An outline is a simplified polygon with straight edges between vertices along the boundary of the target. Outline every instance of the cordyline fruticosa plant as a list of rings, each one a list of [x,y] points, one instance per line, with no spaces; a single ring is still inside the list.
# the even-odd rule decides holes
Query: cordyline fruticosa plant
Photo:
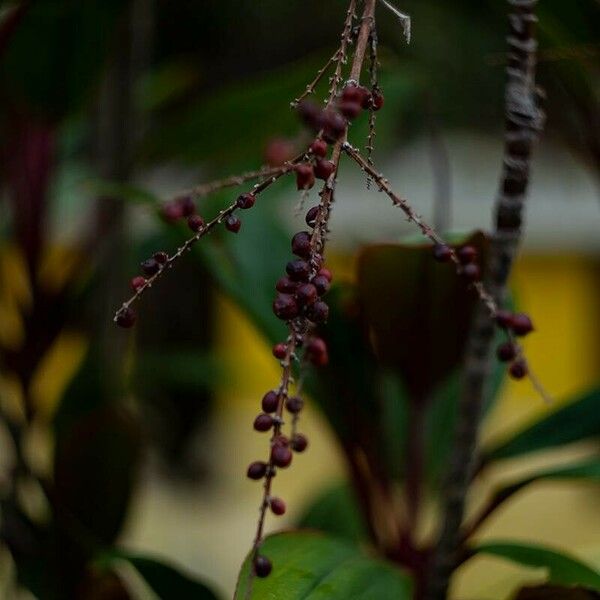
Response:
[[[172,254],[160,251],[142,263],[142,274],[130,281],[135,294],[118,309],[114,319],[120,327],[132,327],[137,319],[132,305],[201,239],[220,225],[236,235],[244,225],[239,215],[255,206],[261,193],[285,176],[295,176],[304,203],[317,180],[323,180],[318,203],[306,212],[307,230],[294,234],[290,245],[295,258],[286,264],[285,273],[277,282],[272,312],[288,326],[287,338],[272,348],[283,372],[276,388],[266,392],[253,429],[271,434],[267,457],[248,466],[247,477],[264,483],[256,536],[238,583],[237,597],[304,598],[309,590],[335,590],[326,597],[363,598],[397,598],[414,593],[417,598],[446,598],[452,572],[471,555],[470,537],[493,510],[528,481],[502,491],[475,521],[464,524],[465,503],[470,483],[485,464],[477,451],[477,441],[491,377],[493,348],[514,379],[529,378],[542,397],[546,395],[529,366],[518,339],[534,330],[529,316],[509,310],[506,286],[522,234],[522,214],[528,186],[532,147],[544,123],[535,78],[536,50],[534,0],[508,0],[511,8],[507,73],[505,150],[500,188],[495,205],[495,230],[487,237],[479,235],[457,244],[443,238],[395,191],[371,160],[377,114],[385,102],[377,77],[376,0],[349,1],[339,47],[292,106],[314,136],[300,155],[279,165],[200,186],[177,195],[162,207],[163,217],[172,223],[184,218],[194,234]],[[400,339],[390,341],[385,330],[400,331],[391,323],[399,312],[389,298],[390,286],[373,293],[382,280],[368,277],[393,262],[394,248],[365,251],[360,262],[361,281],[374,301],[352,295],[339,288],[331,293],[333,311],[324,299],[332,284],[332,274],[325,264],[325,253],[340,161],[345,156],[365,174],[369,185],[384,193],[429,242],[430,264],[417,260],[420,269],[434,280],[444,271],[456,278],[457,326],[470,332],[455,351],[464,351],[465,359],[449,463],[441,495],[442,515],[440,533],[425,545],[419,545],[414,532],[422,501],[423,456],[419,436],[425,407],[431,400],[425,381],[447,375],[456,354],[430,372],[406,369],[404,383],[410,396],[406,472],[406,514],[403,524],[397,514],[384,464],[376,465],[377,452],[369,447],[378,433],[369,431],[362,439],[340,433],[370,541],[381,554],[410,570],[411,579],[383,564],[355,554],[355,550],[332,540],[301,534],[263,539],[267,511],[281,516],[286,510],[285,501],[273,494],[276,471],[290,467],[295,453],[305,452],[309,440],[298,430],[304,390],[311,388],[317,396],[325,390],[341,398],[352,397],[356,390],[340,388],[339,366],[346,357],[345,370],[368,370],[377,362],[384,365],[408,363]],[[599,575],[572,559],[533,548],[496,545],[481,547],[480,551],[508,556],[526,564],[546,564],[563,574],[552,578],[558,583],[597,586]],[[259,181],[207,221],[197,213],[196,200],[213,192],[253,181]],[[367,112],[370,128],[364,157],[352,143],[351,124]],[[323,107],[308,100],[326,75],[330,83]],[[368,324],[376,355],[365,352],[359,322]],[[410,19],[386,1],[380,3],[402,21],[406,38],[410,39]],[[440,304],[437,309],[440,323],[451,318]],[[324,326],[331,316],[337,335]],[[436,344],[435,324],[429,339]],[[391,295],[401,305],[404,297]],[[314,366],[324,374],[308,372]],[[423,249],[413,249],[420,258]]]

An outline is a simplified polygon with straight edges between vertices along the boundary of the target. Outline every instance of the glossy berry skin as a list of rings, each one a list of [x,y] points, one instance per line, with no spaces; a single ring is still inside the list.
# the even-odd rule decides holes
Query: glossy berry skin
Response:
[[[299,413],[303,409],[304,402],[301,397],[295,396],[287,399],[286,403],[286,407],[289,412],[293,414]]]
[[[250,464],[247,470],[247,477],[253,480],[259,480],[263,478],[266,474],[268,465],[264,462],[260,461],[257,461]]]
[[[309,149],[312,154],[317,157],[323,158],[327,155],[328,149],[328,145],[325,141],[320,139],[317,139],[310,145]]]
[[[515,345],[509,341],[499,345],[496,352],[497,358],[502,362],[509,362],[516,358],[517,352]]]
[[[311,101],[305,100],[298,105],[297,109],[299,117],[305,125],[316,132],[320,130],[323,124],[323,111],[318,105]]]
[[[159,252],[154,253],[153,257],[158,263],[162,265],[166,264],[169,258],[169,256],[166,252],[162,251],[157,251]]]
[[[160,266],[158,262],[153,258],[151,258],[141,263],[141,269],[143,273],[147,276],[152,276],[156,274],[160,270]]]
[[[498,310],[495,316],[495,319],[497,326],[503,329],[507,329],[510,328],[512,324],[513,316],[511,312],[506,310]]]
[[[286,504],[282,499],[277,497],[271,498],[269,503],[271,510],[275,515],[280,516],[286,513]]]
[[[313,363],[318,365],[323,364],[323,359],[327,357],[328,352],[326,343],[323,339],[316,337],[311,338],[306,347],[306,352],[308,357]]]
[[[356,103],[362,106],[371,96],[370,92],[366,88],[362,86],[358,86],[354,84],[350,84],[345,87],[342,92],[342,101],[347,102],[351,102]]]
[[[529,316],[523,313],[513,314],[512,317],[510,326],[515,335],[522,337],[532,332],[534,328],[531,320]]]
[[[136,320],[136,314],[134,310],[129,307],[123,307],[118,313],[116,317],[116,322],[120,327],[125,328],[131,328],[135,324]]]
[[[308,316],[310,320],[316,323],[323,323],[327,321],[329,314],[329,307],[325,302],[321,301],[317,301],[310,307]]]
[[[510,376],[514,379],[519,380],[524,378],[528,373],[528,368],[526,362],[522,359],[517,359],[510,365],[509,372]]]
[[[272,413],[276,411],[278,407],[279,403],[279,399],[277,393],[273,391],[269,391],[263,396],[261,404],[262,408],[265,413]]]
[[[346,117],[347,119],[352,120],[359,116],[362,111],[362,106],[358,102],[342,101],[339,106],[340,113]]]
[[[296,174],[297,190],[309,190],[314,186],[315,182],[315,175],[314,170],[312,165],[308,163],[301,163],[295,167]]]
[[[322,276],[326,278],[330,282],[331,282],[333,278],[332,274],[330,270],[326,268],[322,268],[318,271],[317,276]]]
[[[305,451],[308,445],[308,439],[303,434],[297,433],[292,437],[291,444],[292,449],[296,452],[300,453]]]
[[[287,348],[286,344],[282,343],[277,343],[279,344],[274,345],[272,351],[274,357],[280,360],[284,359],[287,353]]]
[[[467,245],[459,248],[457,252],[457,256],[459,260],[462,265],[466,265],[474,262],[477,258],[478,253],[476,248],[472,246]]]
[[[285,435],[281,434],[274,440],[273,445],[276,446],[288,447],[290,442],[289,441],[289,440]]]
[[[379,111],[384,105],[384,97],[380,90],[373,90],[371,98],[371,107],[373,111]]]
[[[259,414],[255,419],[254,424],[254,428],[256,431],[263,432],[269,431],[273,425],[273,419],[270,415],[266,414]]]
[[[189,216],[187,223],[190,230],[196,233],[203,229],[205,223],[202,217],[196,214]]]
[[[278,280],[276,286],[276,290],[282,293],[289,294],[294,294],[298,286],[298,282],[292,281],[288,276],[284,276]]]
[[[179,206],[181,211],[181,215],[184,217],[188,217],[193,214],[194,214],[196,209],[195,204],[191,196],[184,196],[176,200]]]
[[[306,214],[305,219],[306,224],[310,227],[314,227],[317,217],[319,210],[319,208],[320,207],[316,206],[309,209]]]
[[[347,126],[347,122],[341,114],[332,110],[328,110],[323,112],[323,138],[329,143],[335,143],[344,135]]]
[[[292,239],[291,244],[292,252],[297,256],[304,258],[308,258],[311,253],[311,235],[306,231],[302,231],[295,234]]]
[[[241,209],[251,209],[254,205],[256,200],[256,196],[252,193],[244,193],[239,196],[236,201],[236,205]]]
[[[332,161],[320,159],[316,161],[314,169],[315,176],[320,179],[326,181],[334,173],[335,169],[335,165]]]
[[[270,560],[262,555],[258,555],[254,560],[253,568],[256,576],[260,578],[264,578],[268,577],[272,570],[272,564]]]
[[[283,320],[289,320],[295,318],[298,314],[298,306],[293,296],[285,294],[278,294],[273,303],[273,313],[279,318]]]
[[[241,227],[241,223],[240,219],[233,215],[229,215],[225,221],[225,226],[227,230],[233,233],[238,233]]]
[[[277,444],[272,447],[271,454],[271,458],[274,465],[281,468],[285,468],[289,466],[292,462],[293,454],[289,447],[287,446]]]
[[[475,263],[470,263],[463,266],[461,270],[462,276],[469,281],[473,282],[479,280],[481,276],[481,271],[479,266]]]
[[[446,263],[450,261],[452,257],[452,251],[450,247],[444,244],[436,244],[433,249],[433,255],[435,260],[441,263]]]
[[[310,267],[309,263],[303,260],[295,260],[287,263],[286,267],[286,271],[291,279],[295,281],[307,281],[310,274]]]
[[[317,288],[310,283],[300,285],[297,289],[295,297],[297,302],[299,306],[304,307],[308,306],[312,304],[316,301],[318,297]]]
[[[133,291],[137,292],[137,291],[145,285],[147,280],[143,277],[141,276],[137,276],[131,279],[130,285]]]
[[[180,219],[183,215],[182,210],[180,206],[177,202],[168,202],[162,206],[160,213],[163,220],[168,223],[174,223]]]
[[[331,285],[329,280],[325,276],[321,275],[317,275],[312,279],[312,283],[315,287],[319,296],[323,296],[325,294],[329,291]]]

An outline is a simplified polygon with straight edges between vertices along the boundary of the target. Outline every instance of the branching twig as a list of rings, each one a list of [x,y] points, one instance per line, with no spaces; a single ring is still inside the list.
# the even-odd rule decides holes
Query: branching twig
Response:
[[[291,108],[296,108],[302,101],[315,92],[316,87],[330,67],[338,60],[340,56],[341,48],[338,48],[325,65],[318,71],[316,76],[312,82],[306,86],[306,88],[304,92],[290,103]]]
[[[522,235],[522,214],[528,186],[532,148],[543,123],[543,117],[537,105],[535,74],[537,42],[535,36],[536,18],[534,12],[536,0],[508,0],[511,7],[506,96],[506,131],[502,178],[496,202],[496,225],[491,245],[486,281],[486,285],[494,302],[504,304],[507,282]],[[455,440],[445,487],[442,528],[428,583],[427,599],[436,600],[446,597],[451,574],[456,567],[459,554],[466,497],[475,466],[477,442],[487,384],[491,367],[491,349],[493,341],[494,327],[489,315],[479,309],[476,315],[467,344],[463,393],[460,401]]]

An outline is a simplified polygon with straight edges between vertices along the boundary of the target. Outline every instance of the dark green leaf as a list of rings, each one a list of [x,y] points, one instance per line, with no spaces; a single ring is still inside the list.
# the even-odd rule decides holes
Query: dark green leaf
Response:
[[[521,589],[514,598],[514,600],[600,600],[600,593],[578,586],[571,586],[567,587],[555,585],[543,585],[534,587],[530,586]]]
[[[600,572],[573,557],[558,551],[543,546],[525,544],[518,542],[498,542],[487,542],[474,547],[473,552],[481,554],[491,554],[524,565],[532,567],[543,567],[548,569],[548,582],[564,585],[584,585],[600,591]]]
[[[347,483],[335,485],[319,495],[310,505],[298,521],[298,526],[305,529],[315,529],[339,538],[358,543],[363,542],[367,537],[366,527],[354,493]]]
[[[595,389],[529,426],[499,445],[493,446],[484,452],[483,461],[487,463],[491,461],[510,458],[587,439],[598,439],[600,435],[600,389]]]
[[[278,534],[266,539],[260,551],[273,562],[273,570],[270,576],[264,579],[251,578],[251,554],[245,561],[241,571],[235,596],[237,600],[274,598],[272,599],[298,600],[312,598],[327,600],[406,600],[411,599],[412,585],[410,578],[397,568],[384,562],[367,557],[357,547],[321,535],[302,532]],[[248,595],[249,582],[252,586]]]

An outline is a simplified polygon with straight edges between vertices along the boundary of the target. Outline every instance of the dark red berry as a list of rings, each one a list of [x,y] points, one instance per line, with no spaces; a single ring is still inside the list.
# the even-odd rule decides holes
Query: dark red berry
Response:
[[[282,343],[277,343],[279,344],[274,345],[272,349],[273,356],[278,359],[284,359],[287,353],[287,348],[286,344]]]
[[[285,468],[289,466],[292,461],[293,456],[292,452],[289,447],[277,444],[272,447],[271,454],[271,458],[274,465],[278,467]]]
[[[147,280],[143,277],[141,276],[137,276],[133,278],[132,279],[130,283],[131,288],[136,292],[145,285]]]
[[[520,336],[524,336],[532,332],[534,328],[531,320],[529,316],[523,313],[513,314],[510,326],[515,335]]]
[[[135,324],[136,318],[136,314],[134,310],[129,307],[123,307],[118,313],[116,317],[116,322],[120,327],[127,328],[131,328]]]
[[[292,438],[291,442],[291,446],[294,451],[300,453],[307,449],[308,443],[308,439],[303,434],[297,433]]]
[[[476,281],[480,279],[481,273],[480,267],[475,263],[471,263],[463,266],[461,270],[461,275],[470,281]]]
[[[180,219],[183,215],[181,207],[177,202],[168,202],[162,206],[160,213],[163,220],[169,223],[173,223]]]
[[[527,363],[522,359],[517,359],[511,364],[509,369],[509,373],[511,377],[518,380],[524,378],[528,374],[528,370]]]
[[[312,165],[308,163],[301,163],[295,167],[296,174],[297,190],[306,190],[311,189],[314,185],[315,181],[315,177],[314,170]]]
[[[378,90],[373,90],[371,98],[371,106],[374,111],[378,111],[383,107],[384,103],[384,97],[382,93]]]
[[[362,86],[358,86],[354,84],[350,84],[345,87],[342,92],[342,100],[345,102],[351,102],[356,103],[362,106],[366,99],[370,98],[371,93],[367,89]]]
[[[335,143],[343,136],[346,130],[347,123],[343,116],[337,112],[332,110],[328,110],[323,112],[323,138],[329,143]]]
[[[329,282],[331,282],[333,278],[332,274],[330,270],[326,268],[322,268],[318,271],[317,275],[319,276],[323,276],[327,278]]]
[[[306,214],[305,221],[309,227],[313,227],[316,223],[317,216],[319,211],[319,208],[320,207],[316,206],[309,209]]]
[[[205,223],[203,219],[200,215],[194,214],[189,217],[187,222],[189,227],[193,232],[198,232],[203,229]]]
[[[259,414],[255,419],[254,424],[254,428],[256,431],[265,432],[271,429],[273,425],[273,419],[270,415],[266,414]]]
[[[302,231],[295,234],[292,239],[291,244],[293,254],[294,254],[303,258],[309,258],[311,251],[311,237],[309,233],[305,231]]]
[[[182,217],[187,217],[195,213],[196,208],[192,196],[184,196],[177,199],[176,201],[180,208]]]
[[[444,263],[450,261],[452,257],[452,251],[450,247],[444,244],[436,244],[433,249],[433,255],[435,260],[439,262]]]
[[[513,342],[508,341],[499,345],[496,352],[498,359],[502,362],[507,362],[511,361],[515,358],[517,354],[517,350]]]
[[[290,442],[288,438],[284,435],[279,435],[273,442],[273,446],[277,446],[288,447]]]
[[[268,142],[264,152],[265,163],[270,166],[277,167],[282,165],[293,158],[296,153],[295,144],[290,140],[283,138],[274,138]]]
[[[278,294],[273,302],[273,311],[277,317],[283,320],[289,320],[295,318],[298,314],[298,306],[293,296],[285,294]]]
[[[308,343],[306,347],[306,354],[311,363],[317,366],[325,366],[328,362],[328,353],[326,344],[323,339],[314,336]]]
[[[267,464],[261,461],[257,461],[250,464],[247,470],[247,477],[254,480],[258,480],[262,479],[265,475],[267,471]]]
[[[321,157],[322,158],[326,156],[328,151],[328,145],[325,141],[320,139],[316,139],[309,148],[310,152],[317,157]]]
[[[323,323],[327,321],[329,314],[329,307],[324,301],[318,301],[311,305],[309,309],[308,315],[309,319],[315,323]]]
[[[280,516],[286,513],[286,504],[282,499],[277,497],[272,497],[269,502],[271,510],[275,515]]]
[[[298,114],[303,123],[308,127],[312,129],[316,132],[320,130],[323,125],[323,111],[318,105],[310,101],[302,101],[297,108]]]
[[[231,215],[226,218],[225,222],[225,226],[227,230],[234,233],[238,233],[241,227],[241,223],[240,219],[233,215]]]
[[[310,267],[309,263],[303,260],[295,260],[287,263],[286,270],[290,278],[295,281],[307,281],[310,274]]]
[[[166,252],[162,251],[157,251],[159,252],[154,253],[153,257],[159,264],[163,265],[168,261],[169,257],[169,256]]]
[[[141,268],[143,273],[147,276],[152,276],[156,274],[160,269],[160,264],[153,258],[151,258],[141,263]]]
[[[289,294],[294,294],[298,286],[297,282],[293,281],[287,276],[283,276],[277,281],[276,288],[278,292]]]
[[[256,200],[256,196],[252,193],[244,193],[239,196],[236,201],[237,206],[242,209],[248,209],[254,206]]]
[[[272,569],[272,565],[271,561],[267,558],[258,554],[255,559],[253,565],[256,576],[260,578],[266,578],[271,573]]]
[[[457,256],[461,264],[466,265],[474,262],[477,258],[478,253],[476,248],[469,245],[467,245],[462,247],[457,250]]]
[[[312,279],[312,283],[315,287],[319,296],[326,294],[330,288],[330,283],[326,276],[321,275],[317,275]]]
[[[361,104],[354,102],[346,101],[339,104],[339,109],[342,115],[344,115],[347,119],[352,120],[356,118],[360,114],[362,110]]]
[[[296,298],[298,305],[303,307],[308,306],[315,302],[318,296],[317,289],[313,284],[307,283],[299,286],[296,291]]]
[[[315,164],[314,171],[316,177],[323,180],[328,180],[330,176],[334,173],[335,169],[335,164],[331,161],[322,159],[318,159]]]
[[[287,398],[286,403],[286,407],[289,412],[293,414],[297,414],[302,410],[304,403],[303,399],[297,396]]]
[[[262,408],[265,413],[272,413],[276,411],[278,407],[279,403],[279,398],[277,393],[273,391],[269,391],[263,396],[261,404]]]
[[[499,310],[496,312],[495,319],[496,323],[499,327],[503,329],[507,329],[511,327],[513,317],[512,313],[506,310]]]

